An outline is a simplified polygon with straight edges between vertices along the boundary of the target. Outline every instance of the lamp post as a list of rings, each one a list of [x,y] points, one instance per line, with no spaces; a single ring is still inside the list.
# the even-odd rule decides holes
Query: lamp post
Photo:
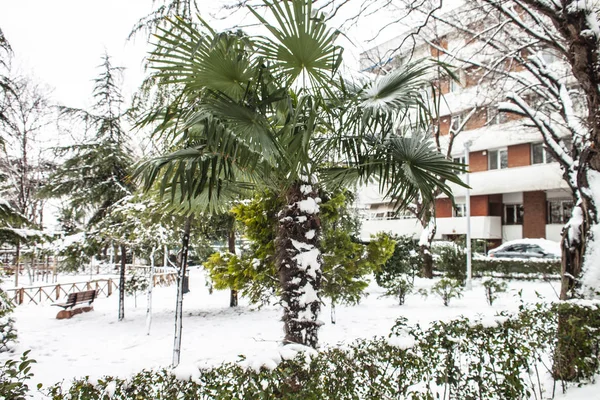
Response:
[[[465,287],[468,291],[472,288],[472,267],[471,258],[472,254],[471,243],[471,231],[470,218],[471,214],[470,195],[470,188],[471,187],[467,187],[466,196],[466,278]],[[464,153],[465,163],[467,166],[467,170],[465,178],[465,182],[467,186],[469,186],[469,179],[470,173],[468,169],[469,167],[469,150],[471,143],[469,140],[464,143]]]

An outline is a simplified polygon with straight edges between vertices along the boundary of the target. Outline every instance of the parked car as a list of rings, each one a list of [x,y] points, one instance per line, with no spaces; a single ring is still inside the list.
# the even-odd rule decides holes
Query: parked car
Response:
[[[503,243],[504,244],[488,252],[488,257],[499,258],[524,258],[528,259],[533,258],[560,259],[561,255],[560,243],[544,239],[519,239]]]

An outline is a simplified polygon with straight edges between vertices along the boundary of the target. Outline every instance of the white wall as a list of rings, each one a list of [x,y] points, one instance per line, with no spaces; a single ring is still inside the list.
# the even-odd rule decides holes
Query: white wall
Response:
[[[416,218],[409,219],[381,220],[363,220],[360,235],[363,240],[368,240],[371,234],[379,232],[386,232],[399,235],[411,235],[415,239],[419,238],[422,231],[421,225]],[[502,234],[500,217],[481,216],[471,217],[471,233],[473,238],[490,239],[500,239]],[[456,218],[437,218],[437,229],[435,239],[441,239],[443,235],[455,235],[466,234],[466,217]]]
[[[546,239],[558,242],[562,241],[561,240],[561,231],[564,225],[560,224],[547,224],[546,227]]]
[[[523,237],[522,229],[522,225],[503,225],[502,228],[502,238],[503,242],[509,241],[517,239],[522,239]]]

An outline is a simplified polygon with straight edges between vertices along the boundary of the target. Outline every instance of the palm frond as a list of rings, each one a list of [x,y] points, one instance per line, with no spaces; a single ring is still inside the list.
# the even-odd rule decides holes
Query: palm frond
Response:
[[[466,187],[457,174],[466,172],[465,166],[451,161],[437,151],[430,140],[418,135],[411,137],[396,137],[389,140],[385,147],[386,157],[380,167],[380,188],[386,191],[387,198],[395,199],[396,208],[403,208],[418,199],[425,203],[432,203],[435,199],[436,195],[440,192],[452,198],[452,192],[447,183],[451,182]]]
[[[288,86],[301,77],[307,77],[313,86],[325,87],[340,66],[342,49],[334,44],[338,32],[327,28],[323,15],[313,15],[311,1],[299,0],[271,2],[264,0],[264,4],[268,7],[277,23],[271,24],[254,10],[250,8],[255,17],[267,28],[275,39],[266,38],[258,43],[258,51],[274,63],[285,76]]]

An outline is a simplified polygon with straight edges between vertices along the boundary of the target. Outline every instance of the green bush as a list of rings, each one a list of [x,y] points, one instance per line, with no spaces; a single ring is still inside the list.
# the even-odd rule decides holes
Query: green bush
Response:
[[[580,343],[587,343],[596,352],[576,354],[576,360],[589,378],[598,370],[597,355],[600,338],[592,329],[597,329],[600,322],[600,308],[598,304],[587,307],[561,304],[557,306],[537,305],[521,309],[517,315],[502,314],[489,321],[474,321],[463,317],[449,322],[434,322],[425,329],[418,325],[408,326],[406,319],[398,319],[389,337],[357,341],[343,348],[331,348],[318,353],[303,353],[269,368],[243,368],[239,365],[230,363],[196,372],[191,378],[177,378],[169,370],[143,371],[126,380],[109,377],[93,382],[86,378],[77,380],[70,386],[58,384],[48,389],[47,393],[53,400],[74,399],[98,400],[115,399],[324,399],[346,400],[365,399],[510,399],[553,398],[553,387],[544,387],[543,381],[553,365],[548,363],[557,343],[557,307],[577,307],[570,312],[575,316],[586,315],[585,321],[596,321],[591,325],[572,325],[577,331],[573,338],[575,348],[581,348]],[[588,361],[595,356],[596,364]]]
[[[506,282],[501,281],[497,281],[490,278],[483,280],[483,285],[485,289],[486,298],[490,306],[497,298],[499,293],[506,292],[507,288]]]
[[[32,363],[35,363],[35,360],[29,359],[28,355],[30,351],[28,350],[21,356],[20,360],[14,360],[10,359],[4,362],[3,366],[0,369],[0,399],[19,400],[29,398],[28,394],[30,390],[26,382],[34,375],[30,372]]]
[[[435,265],[436,269],[443,272],[447,278],[459,281],[462,285],[466,279],[466,255],[464,247],[452,242],[437,242],[432,248],[434,255]]]
[[[439,296],[443,301],[444,306],[448,306],[451,299],[456,298],[461,298],[463,289],[461,284],[458,280],[443,278],[431,287],[431,293]]]
[[[557,336],[559,349],[554,360],[554,369],[555,377],[567,380],[578,380],[590,378],[599,370],[600,364],[600,312],[600,303],[596,302],[574,300],[559,303],[554,306],[554,310],[560,321]]]
[[[9,314],[14,310],[14,305],[3,290],[0,287],[0,353],[12,350],[17,338],[17,333],[14,322],[15,322],[13,318],[9,317]]]
[[[388,288],[394,285],[398,278],[410,279],[413,284],[415,275],[419,271],[422,261],[419,252],[418,244],[413,240],[411,236],[398,236],[393,238],[395,242],[394,253],[380,269],[375,272],[375,278],[378,285],[384,288]]]
[[[414,284],[403,276],[399,276],[392,279],[386,281],[386,284],[384,296],[396,297],[399,303],[399,305],[403,305],[405,302],[406,295],[411,293],[414,288]]]

